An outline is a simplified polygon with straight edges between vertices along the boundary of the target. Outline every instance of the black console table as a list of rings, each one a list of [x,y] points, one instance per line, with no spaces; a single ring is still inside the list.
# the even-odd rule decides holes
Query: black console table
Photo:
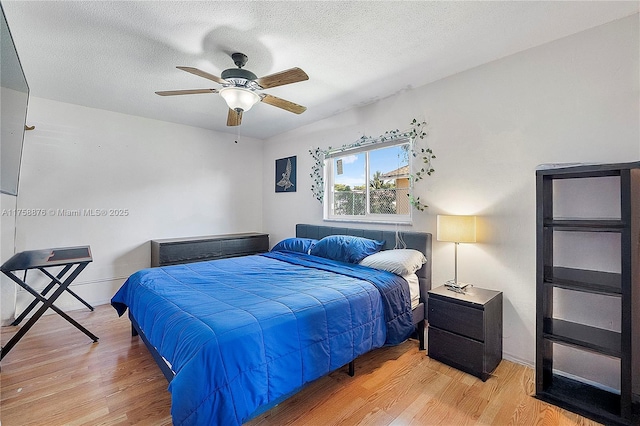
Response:
[[[269,234],[257,233],[239,233],[231,234],[151,240],[151,266],[155,267],[210,260],[232,257],[250,255],[269,251]]]
[[[80,246],[78,247],[71,247],[26,251],[15,254],[1,266],[0,270],[17,284],[36,298],[11,325],[18,325],[39,303],[43,304],[26,323],[7,343],[1,350],[0,359],[5,356],[45,312],[49,307],[85,334],[95,342],[99,338],[53,304],[63,292],[67,291],[91,310],[94,308],[68,288],[71,283],[92,260],[90,246]],[[39,293],[26,283],[26,274],[29,269],[38,269],[52,281]],[[55,276],[46,269],[55,267],[63,267]],[[14,272],[25,271],[23,280],[19,278]],[[47,295],[57,284],[58,288],[47,298]]]

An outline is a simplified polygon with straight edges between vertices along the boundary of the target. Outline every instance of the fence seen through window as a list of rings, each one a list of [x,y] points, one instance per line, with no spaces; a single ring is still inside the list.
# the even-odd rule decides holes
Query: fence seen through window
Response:
[[[382,216],[389,217],[410,217],[411,207],[409,200],[410,182],[410,140],[404,140],[396,144],[377,148],[373,146],[368,150],[362,150],[337,156],[330,158],[330,172],[329,177],[330,198],[331,202],[329,216],[333,218],[348,217],[376,220]]]

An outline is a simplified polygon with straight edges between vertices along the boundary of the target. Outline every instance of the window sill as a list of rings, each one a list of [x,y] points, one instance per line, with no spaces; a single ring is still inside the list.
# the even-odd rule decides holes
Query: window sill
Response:
[[[379,224],[386,225],[393,225],[408,226],[412,226],[413,224],[412,220],[410,219],[406,221],[378,220],[364,219],[359,220],[350,218],[346,219],[328,218],[323,218],[324,222],[351,223]]]

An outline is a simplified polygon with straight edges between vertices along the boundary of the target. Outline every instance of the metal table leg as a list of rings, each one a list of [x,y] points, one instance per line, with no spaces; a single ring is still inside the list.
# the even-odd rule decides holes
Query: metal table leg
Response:
[[[30,304],[11,324],[12,326],[16,326],[36,307],[39,301],[36,297]],[[55,280],[52,280],[42,291],[40,294],[44,297],[56,284]],[[58,274],[57,278],[60,279],[70,270],[73,265],[66,265]],[[25,283],[26,277],[26,270],[25,273],[25,280],[20,280]]]
[[[89,263],[79,263],[75,270],[65,279],[48,299],[44,297],[12,273],[7,271],[2,271],[11,279],[39,300],[43,304],[27,322],[9,341],[1,350],[0,356],[0,360],[5,356],[44,313],[48,308],[52,309],[85,334],[96,343],[99,338],[93,334],[72,318],[53,304],[58,297],[65,291],[70,284]]]

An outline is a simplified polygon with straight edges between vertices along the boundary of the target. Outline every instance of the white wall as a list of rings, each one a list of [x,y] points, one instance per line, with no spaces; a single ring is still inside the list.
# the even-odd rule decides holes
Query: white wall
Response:
[[[73,284],[73,289],[91,304],[106,304],[129,274],[150,265],[150,239],[238,232],[262,231],[262,211],[248,206],[249,201],[260,206],[263,188],[256,184],[262,174],[262,142],[245,138],[235,144],[233,135],[31,97],[27,122],[37,128],[26,134],[17,204],[18,209],[44,209],[47,216],[17,216],[16,251],[90,244],[94,260]],[[126,216],[87,216],[82,209],[127,210]],[[78,301],[65,294],[57,305],[63,309],[82,308]],[[17,308],[20,312],[31,296],[19,290]],[[80,211],[80,216],[66,216],[62,211]],[[35,280],[33,284],[43,286],[47,282]]]
[[[7,260],[14,254],[15,232],[15,217],[14,213],[16,205],[16,197],[8,195],[4,193],[0,195],[0,263],[4,263]],[[0,324],[4,326],[9,324],[14,320],[16,293],[16,286],[5,274],[0,274]]]
[[[435,174],[418,185],[416,193],[430,205],[425,213],[415,212],[412,230],[435,233],[436,214],[474,214],[479,216],[478,244],[461,245],[459,252],[459,275],[461,280],[504,292],[504,357],[533,366],[535,358],[535,225],[535,169],[538,164],[562,162],[627,162],[640,160],[639,36],[637,15],[532,49],[333,117],[268,140],[264,151],[264,231],[270,233],[272,244],[293,234],[295,223],[322,223],[322,207],[312,196],[310,172],[313,161],[307,150],[317,147],[339,146],[353,142],[363,135],[375,136],[392,129],[407,129],[412,118],[429,122],[428,142],[438,158],[434,162]],[[298,155],[298,192],[290,194],[274,193],[274,159]],[[453,276],[453,244],[434,242],[433,263],[433,286],[439,285]],[[608,366],[603,366],[588,379],[614,387]]]

